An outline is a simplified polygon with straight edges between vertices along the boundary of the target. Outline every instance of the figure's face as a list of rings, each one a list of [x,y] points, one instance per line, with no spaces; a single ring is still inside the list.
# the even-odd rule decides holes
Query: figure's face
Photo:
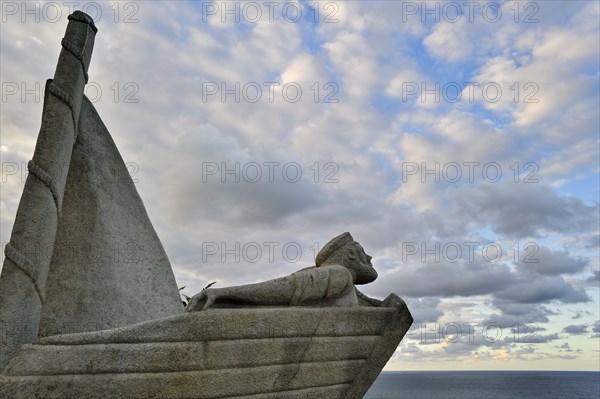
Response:
[[[354,277],[354,284],[366,284],[375,280],[378,275],[371,263],[372,257],[366,253],[360,244],[356,243],[355,242],[348,254],[347,262],[344,266],[351,270]]]

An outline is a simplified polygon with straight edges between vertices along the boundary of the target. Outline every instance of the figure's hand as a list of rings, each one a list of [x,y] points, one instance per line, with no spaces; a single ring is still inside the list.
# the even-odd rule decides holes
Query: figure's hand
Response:
[[[206,310],[210,308],[214,303],[219,296],[217,289],[209,289],[204,290],[192,297],[185,310],[187,312]]]

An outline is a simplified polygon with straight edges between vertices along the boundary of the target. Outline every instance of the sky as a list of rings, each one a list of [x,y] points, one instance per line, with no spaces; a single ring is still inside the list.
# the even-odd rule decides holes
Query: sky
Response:
[[[3,248],[9,238],[40,124],[44,82],[53,75],[69,13],[79,8],[95,19],[98,28],[86,91],[118,146],[170,260],[179,287],[190,297],[212,282],[218,287],[251,283],[279,277],[313,264],[317,251],[333,237],[348,230],[372,257],[380,278],[360,290],[381,299],[394,292],[406,301],[415,321],[385,370],[418,370],[507,369],[600,370],[599,157],[600,2],[592,1],[502,1],[498,2],[324,1],[194,1],[1,2],[1,137],[2,175],[0,236]]]

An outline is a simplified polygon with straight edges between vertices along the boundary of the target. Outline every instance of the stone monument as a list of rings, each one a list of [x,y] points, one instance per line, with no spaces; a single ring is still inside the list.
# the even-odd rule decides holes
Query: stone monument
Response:
[[[176,283],[167,257],[123,161],[111,137],[91,102],[83,95],[97,27],[91,18],[78,10],[70,15],[54,79],[47,81],[40,132],[11,235],[0,280],[0,398],[119,398],[123,398],[358,399],[363,397],[413,322],[405,303],[393,293],[381,301],[365,296],[354,285],[368,283],[378,277],[370,258],[348,232],[333,239],[319,252],[314,266],[274,280],[244,286],[202,290],[183,311]],[[141,257],[127,257],[128,250],[143,249]]]

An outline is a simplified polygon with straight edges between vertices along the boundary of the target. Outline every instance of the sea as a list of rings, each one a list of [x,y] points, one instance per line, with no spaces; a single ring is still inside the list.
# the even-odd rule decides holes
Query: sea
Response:
[[[600,399],[600,372],[558,371],[422,371],[416,372],[404,371],[400,372],[382,372],[363,399],[520,399]]]

